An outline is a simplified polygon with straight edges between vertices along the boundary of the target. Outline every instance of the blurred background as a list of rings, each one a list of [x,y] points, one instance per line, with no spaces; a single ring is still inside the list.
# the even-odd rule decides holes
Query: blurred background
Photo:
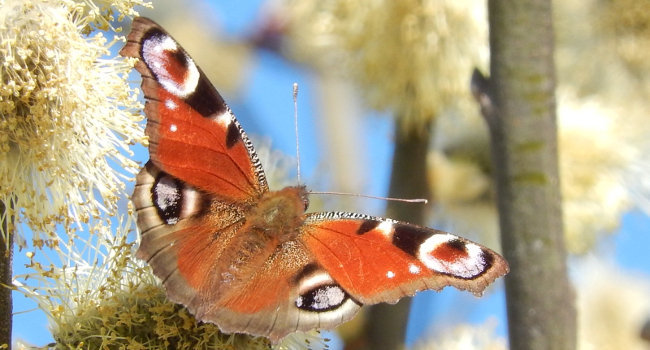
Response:
[[[181,2],[164,0],[139,13],[157,21],[186,49],[226,99],[266,163],[272,189],[295,183],[296,137],[294,133],[292,84],[299,83],[298,105],[301,181],[314,191],[338,191],[381,196],[388,195],[395,138],[401,127],[430,133],[426,158],[431,202],[425,207],[426,225],[466,237],[499,251],[498,220],[495,209],[487,129],[468,88],[473,67],[487,71],[489,53],[485,2],[472,1],[372,1],[251,1],[241,2],[193,1]],[[647,98],[650,92],[650,64],[646,57],[650,36],[650,2],[629,0],[569,0],[555,3],[556,51],[560,170],[566,244],[570,254],[570,274],[577,296],[580,349],[649,349],[650,343],[642,338],[642,328],[650,322],[650,176],[650,125],[647,114]],[[480,298],[454,290],[420,292],[413,300],[407,331],[406,345],[423,349],[507,349],[507,329],[503,283],[499,280]],[[21,294],[14,294],[14,338],[42,346],[52,341],[46,317]],[[312,210],[344,210],[384,216],[386,202],[348,197],[312,196]],[[16,253],[16,274],[30,260],[21,253]],[[341,337],[328,332],[332,349],[342,348]],[[135,156],[143,164],[148,157],[145,147],[137,146]],[[355,320],[339,328],[344,335],[355,330]],[[133,73],[133,84],[138,85],[139,76]],[[119,204],[126,212],[127,199]]]

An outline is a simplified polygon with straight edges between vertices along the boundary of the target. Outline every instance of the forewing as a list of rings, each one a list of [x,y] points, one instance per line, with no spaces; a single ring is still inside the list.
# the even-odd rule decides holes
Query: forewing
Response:
[[[136,68],[142,75],[142,89],[147,100],[145,111],[147,122],[146,133],[149,137],[150,160],[161,170],[200,189],[211,193],[224,200],[243,202],[249,200],[268,190],[268,186],[258,158],[247,136],[223,99],[204,74],[185,51],[167,32],[154,22],[145,18],[135,18],[125,46],[120,52],[122,56],[139,58]]]
[[[391,220],[350,213],[331,212],[325,213],[309,214],[301,232],[301,238],[315,259],[347,293],[363,304],[373,304],[381,302],[395,303],[404,296],[410,296],[419,291],[427,289],[439,290],[446,286],[451,286],[480,295],[488,285],[508,272],[507,262],[499,255],[493,251],[463,238],[441,231]]]

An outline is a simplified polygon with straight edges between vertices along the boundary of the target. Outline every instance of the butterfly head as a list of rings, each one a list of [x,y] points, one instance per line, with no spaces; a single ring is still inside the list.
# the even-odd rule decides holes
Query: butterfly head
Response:
[[[310,202],[309,201],[309,194],[307,191],[305,186],[297,186],[299,187],[296,187],[301,189],[299,193],[301,199],[303,204],[303,211],[307,211],[307,210],[309,207]]]

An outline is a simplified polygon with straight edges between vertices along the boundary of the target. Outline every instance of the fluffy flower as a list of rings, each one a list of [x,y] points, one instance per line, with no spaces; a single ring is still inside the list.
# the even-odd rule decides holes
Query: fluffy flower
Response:
[[[442,331],[435,332],[434,335],[420,342],[413,347],[414,350],[458,349],[469,350],[473,349],[490,350],[503,350],[507,349],[505,339],[496,337],[494,331],[496,325],[494,321],[489,321],[482,325],[470,325],[462,324],[450,329],[446,329]]]
[[[292,40],[291,56],[330,70],[338,70],[343,76],[350,77],[359,84],[367,102],[374,108],[393,111],[410,129],[416,130],[447,109],[470,101],[468,83],[472,68],[487,58],[487,50],[478,50],[487,39],[487,32],[480,27],[486,20],[485,9],[471,1],[421,1],[415,0],[397,1],[385,0],[363,1],[328,0],[316,2],[288,1],[285,7],[288,32]]]
[[[279,344],[273,345],[273,350],[300,350],[304,349],[317,350],[322,350],[329,349],[328,343],[329,339],[322,337],[319,331],[315,330],[307,332],[298,332],[290,334],[281,340]]]
[[[567,247],[571,252],[583,253],[593,246],[600,234],[614,232],[618,227],[622,214],[633,206],[632,192],[635,188],[627,180],[627,176],[640,161],[636,148],[630,134],[626,133],[620,115],[597,100],[577,99],[564,91],[559,97],[558,111],[559,115],[559,141],[561,188],[563,203],[565,234]]]
[[[579,266],[577,277],[578,304],[578,349],[583,350],[606,349],[622,349],[639,350],[648,349],[648,343],[643,340],[640,335],[644,324],[650,314],[650,282],[646,276],[639,276],[622,271],[617,267],[604,262],[600,259],[589,259]]]
[[[596,16],[594,16],[594,26],[600,35],[612,40],[617,53],[627,67],[633,72],[647,75],[650,71],[650,66],[647,59],[646,49],[650,43],[650,3],[646,1],[624,0],[615,0],[617,1],[595,2]]]
[[[36,232],[52,232],[52,226],[59,223],[67,225],[86,222],[104,212],[114,212],[116,202],[124,188],[123,180],[131,175],[137,165],[129,159],[129,145],[140,142],[143,137],[137,112],[141,107],[135,90],[129,88],[126,79],[133,62],[108,57],[110,47],[119,41],[119,36],[110,41],[99,32],[87,37],[80,31],[87,31],[91,23],[105,22],[112,18],[107,2],[97,5],[90,1],[77,2],[70,0],[7,0],[0,8],[0,78],[0,172],[0,200],[16,211],[5,213],[26,223]],[[115,8],[132,15],[131,6],[142,1],[116,1],[109,4]],[[115,168],[126,169],[119,173]]]

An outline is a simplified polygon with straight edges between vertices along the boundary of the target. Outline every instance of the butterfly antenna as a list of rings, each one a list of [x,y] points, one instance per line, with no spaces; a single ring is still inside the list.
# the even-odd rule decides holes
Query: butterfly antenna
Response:
[[[340,195],[345,196],[351,196],[365,198],[393,201],[411,203],[428,203],[427,199],[410,199],[386,197],[375,196],[351,193],[338,192],[324,191],[309,191],[310,194]],[[297,175],[298,184],[302,183],[301,182],[300,177],[300,163],[299,140],[298,115],[297,96],[298,98],[298,83],[293,83],[294,120],[296,145]]]
[[[317,194],[334,195],[351,196],[365,198],[393,201],[411,203],[422,203],[427,204],[428,200],[423,198],[409,199],[389,197],[385,197],[368,195],[351,193],[340,192],[320,191],[309,191],[310,194]]]
[[[299,142],[298,119],[298,108],[297,104],[298,88],[298,84],[294,82],[293,87],[293,91],[294,113],[294,124],[295,128],[296,148],[297,170],[297,181],[299,185],[301,183],[300,172],[300,161]]]

